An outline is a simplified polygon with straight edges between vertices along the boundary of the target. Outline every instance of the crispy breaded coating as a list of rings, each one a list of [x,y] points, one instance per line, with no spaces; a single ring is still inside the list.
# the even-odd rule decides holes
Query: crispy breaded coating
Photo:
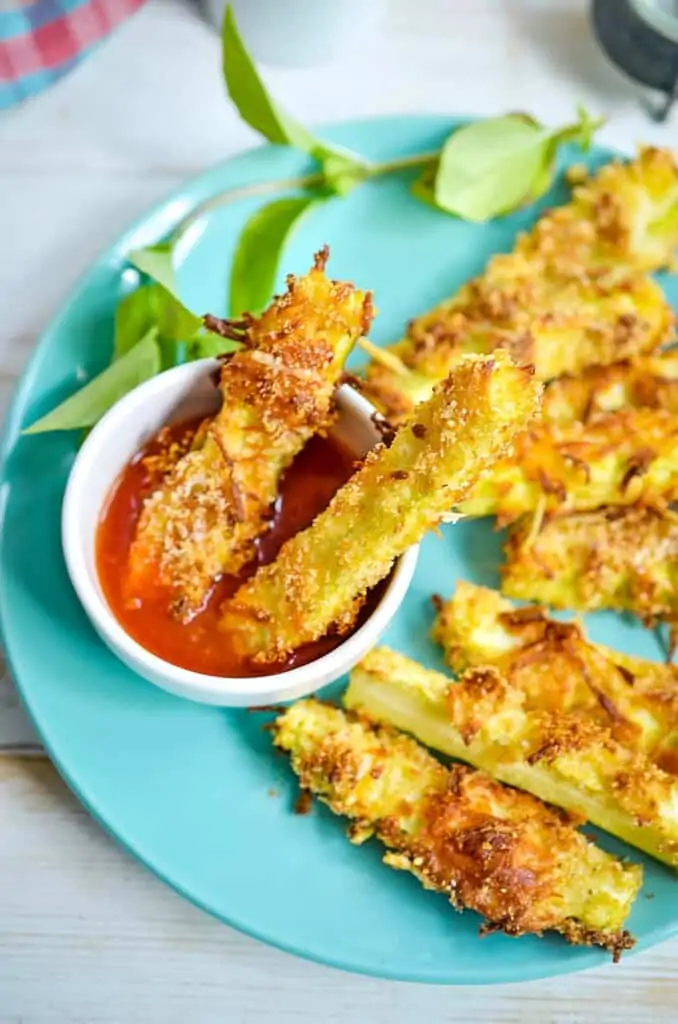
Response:
[[[550,383],[544,392],[543,415],[547,420],[564,424],[579,420],[586,421],[605,413],[631,408],[664,409],[674,415],[678,415],[678,351],[671,350],[663,354],[622,361],[606,367],[592,367],[577,376],[565,376]]]
[[[429,312],[411,321],[404,339],[386,350],[401,361],[403,373],[373,361],[367,367],[367,394],[396,423],[408,417],[418,401],[424,400],[464,352],[488,353],[503,347],[519,361],[533,364],[538,378],[547,381],[567,373],[576,374],[593,365],[605,365],[658,349],[672,337],[675,317],[658,286],[643,273],[670,264],[678,242],[678,167],[670,151],[646,148],[632,162],[607,164],[577,189],[570,203],[543,214],[531,231],[520,236],[512,253],[493,256],[484,273]]]
[[[610,508],[543,519],[538,530],[533,530],[533,518],[527,515],[512,527],[505,549],[506,563],[502,570],[502,592],[510,597],[538,601],[555,607],[583,611],[602,609],[633,612],[649,626],[662,619],[675,619],[678,615],[678,514],[667,509],[631,506]]]
[[[386,350],[399,358],[409,374],[398,374],[380,363],[372,362],[367,367],[367,395],[393,420],[399,421],[410,414],[417,402],[427,398],[436,382],[445,377],[462,355],[470,353],[488,354],[503,348],[518,362],[534,365],[537,378],[547,381],[566,373],[578,373],[592,365],[605,365],[634,355],[653,351],[671,338],[675,318],[658,285],[650,279],[639,275],[622,278],[611,272],[592,277],[585,274],[561,278],[518,253],[494,255],[483,274],[460,289],[456,296],[410,322],[406,338]]]
[[[511,443],[538,409],[540,390],[527,369],[516,367],[507,356],[498,354],[493,360],[471,357],[463,361],[427,402],[419,407],[416,422],[400,427],[390,447],[378,445],[310,527],[285,542],[274,562],[261,568],[225,606],[222,622],[244,655],[261,662],[278,661],[303,644],[319,638],[332,629],[343,633],[351,627],[369,589],[386,577],[396,559],[440,521],[464,496],[492,463],[510,450]]]
[[[349,817],[354,823],[349,837],[359,844],[374,834],[389,848],[383,862],[392,867],[411,872],[426,888],[445,894],[456,910],[473,909],[486,917],[485,931],[501,930],[512,936],[555,930],[575,944],[600,944],[617,957],[634,942],[622,926],[641,883],[641,868],[622,863],[591,844],[558,813],[527,794],[505,787],[486,775],[458,764],[446,768],[413,740],[392,730],[312,699],[297,702],[276,720],[275,744],[288,753],[303,788],[317,795],[335,813]]]
[[[607,728],[615,740],[634,752],[645,754],[665,771],[678,774],[678,666],[661,664],[623,654],[589,641],[580,623],[551,620],[539,606],[516,608],[495,591],[462,581],[449,601],[440,604],[432,635],[443,647],[448,664],[458,673],[470,667],[495,666],[510,685],[525,694],[525,709],[578,715],[582,721]]]
[[[374,649],[353,671],[344,702],[348,707],[368,714],[373,719],[410,732],[421,742],[486,771],[502,782],[513,785],[595,824],[668,864],[678,867],[678,780],[656,767],[645,755],[633,752],[614,739],[609,728],[574,714],[528,707],[527,693],[490,666],[467,669],[457,682],[387,649]],[[606,909],[606,894],[601,893],[602,909]]]
[[[247,317],[237,325],[212,319],[212,327],[241,338],[245,346],[224,363],[219,384],[223,399],[221,410],[202,433],[198,444],[180,460],[157,491],[145,503],[130,552],[128,588],[131,597],[141,598],[166,593],[173,612],[186,621],[200,610],[215,579],[222,574],[236,574],[253,556],[255,538],[266,529],[270,508],[277,495],[280,476],[313,433],[325,428],[333,417],[333,396],[346,358],[360,335],[368,330],[371,319],[371,297],[350,284],[330,281],[323,273],[328,252],[323,249],[309,273],[301,278],[288,277],[286,294],[276,298],[260,318]]]
[[[568,273],[574,268],[618,268],[632,271],[649,272],[672,267],[678,243],[678,164],[675,153],[667,148],[641,146],[635,159],[628,161],[616,160],[606,164],[575,187],[572,201],[543,215],[533,230],[519,238],[517,249],[530,258],[537,253],[557,272]]]
[[[640,408],[608,413],[586,423],[538,423],[517,439],[514,454],[494,467],[478,484],[458,511],[474,516],[493,515],[498,517],[500,525],[509,523],[525,512],[578,511],[593,509],[607,505],[660,504],[674,500],[678,495],[678,419],[666,411]]]

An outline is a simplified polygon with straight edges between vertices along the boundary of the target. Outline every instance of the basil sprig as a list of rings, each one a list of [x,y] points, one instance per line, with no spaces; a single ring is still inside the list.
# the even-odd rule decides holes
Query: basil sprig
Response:
[[[225,12],[222,30],[222,68],[228,94],[243,120],[269,142],[298,149],[309,157],[313,169],[292,181],[255,183],[213,197],[184,218],[167,241],[130,253],[129,262],[143,275],[139,287],[120,301],[116,311],[111,365],[72,396],[29,428],[28,433],[89,427],[126,392],[159,371],[186,361],[231,350],[237,345],[205,330],[201,319],[184,306],[178,295],[172,251],[191,225],[216,205],[267,192],[278,196],[255,210],[247,221],[237,241],[230,274],[228,306],[232,316],[261,311],[271,298],[284,246],[299,223],[323,203],[344,196],[367,180],[405,170],[418,170],[421,174],[411,187],[412,196],[448,214],[479,223],[507,213],[538,198],[552,183],[558,150],[566,142],[578,143],[585,151],[602,121],[593,119],[580,107],[575,122],[558,129],[547,128],[527,114],[509,114],[470,123],[454,129],[438,151],[421,153],[377,164],[320,138],[290,115],[271,95],[246,48],[229,5]]]
[[[427,153],[374,165],[357,155],[327,144],[290,116],[271,96],[239,34],[231,6],[226,9],[222,30],[222,64],[227,91],[241,118],[271,143],[293,147],[309,155],[318,165],[317,172],[298,180],[299,196],[279,199],[256,210],[244,226],[236,248],[230,276],[229,310],[235,316],[246,308],[256,312],[270,300],[283,248],[299,219],[328,198],[345,195],[364,181],[410,167],[422,168],[422,174],[412,187],[413,195],[447,213],[478,223],[511,211],[539,197],[552,183],[558,149],[564,142],[578,142],[584,151],[602,121],[593,119],[580,107],[575,122],[553,131],[526,114],[512,114],[473,122],[454,130],[437,153]]]
[[[183,305],[176,294],[176,282],[170,250],[161,245],[134,251],[128,256],[129,262],[144,274],[147,280],[119,302],[115,316],[113,347],[110,365],[49,413],[32,424],[23,433],[31,434],[52,431],[78,430],[91,427],[121,398],[138,385],[161,371],[188,361],[224,353],[238,347],[235,343],[206,330],[201,319]]]

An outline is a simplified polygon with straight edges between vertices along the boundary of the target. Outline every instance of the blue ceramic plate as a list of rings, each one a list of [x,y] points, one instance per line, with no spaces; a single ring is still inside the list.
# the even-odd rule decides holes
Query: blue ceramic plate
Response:
[[[0,605],[5,641],[15,678],[47,749],[70,786],[107,830],[175,889],[233,926],[291,952],[349,970],[396,979],[455,984],[485,984],[538,978],[605,963],[604,953],[571,947],[558,937],[513,939],[497,935],[478,939],[479,917],[454,913],[443,897],[424,892],[413,878],[382,867],[377,843],[358,849],[346,842],[341,821],[319,806],[306,818],[292,814],[296,785],[283,758],[273,753],[259,715],[195,705],[171,697],[134,676],[98,641],[68,581],[59,541],[60,502],[78,439],[60,434],[19,438],[20,427],[41,415],[104,365],[112,342],[112,314],[119,295],[125,252],[163,237],[186,211],[213,194],[242,184],[286,177],[304,170],[303,159],[291,151],[267,147],[240,156],[194,180],[138,223],[95,263],[44,337],[23,379],[6,427],[0,577]],[[479,227],[459,222],[412,199],[401,176],[365,185],[345,199],[329,203],[305,222],[286,254],[284,271],[303,272],[321,242],[332,245],[331,274],[374,289],[379,312],[373,336],[380,343],[399,337],[406,319],[451,293],[495,252],[511,248],[517,231],[530,225],[541,207],[565,200],[566,190],[560,185],[536,207]],[[432,592],[450,594],[459,577],[496,586],[501,541],[488,523],[458,525],[425,540],[413,586],[385,641],[430,665],[439,666],[439,656],[429,637]],[[181,294],[194,310],[222,312],[234,241],[255,200],[217,208],[196,230],[180,269]],[[379,160],[437,148],[453,124],[444,118],[395,118],[340,125],[328,132],[329,138]],[[646,883],[629,923],[643,949],[678,931],[678,885],[669,870],[602,835],[604,847],[645,863]],[[641,656],[661,657],[654,635],[612,614],[591,616],[590,633],[597,640]],[[597,149],[589,156],[593,165],[607,161],[611,154]]]

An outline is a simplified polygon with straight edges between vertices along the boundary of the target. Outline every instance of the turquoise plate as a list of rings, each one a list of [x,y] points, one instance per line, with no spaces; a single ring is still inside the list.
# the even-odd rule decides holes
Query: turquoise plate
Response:
[[[394,979],[453,984],[488,984],[548,976],[606,963],[605,953],[571,947],[558,937],[513,939],[497,934],[479,940],[477,915],[454,913],[443,897],[427,893],[410,877],[382,867],[377,842],[358,849],[346,842],[342,822],[319,806],[303,819],[292,813],[296,785],[284,759],[273,752],[260,715],[189,704],[152,687],[125,668],[98,640],[68,581],[59,540],[60,502],[78,440],[72,435],[19,436],[19,430],[71,392],[83,377],[101,369],[112,346],[112,312],[122,289],[121,272],[127,250],[163,237],[191,207],[226,188],[303,172],[303,158],[289,150],[266,147],[242,155],[192,181],[139,222],[95,263],[42,339],[19,388],[4,434],[0,606],[6,646],[14,676],[48,751],[71,788],[111,834],[179,892],[234,927],[296,954],[349,970]],[[410,198],[401,175],[365,185],[343,200],[330,202],[306,221],[286,253],[285,270],[304,272],[313,253],[324,241],[332,245],[331,274],[374,289],[379,310],[373,337],[382,343],[398,337],[407,318],[440,300],[482,267],[493,252],[510,249],[517,231],[533,223],[538,207],[477,227],[447,217]],[[458,577],[496,585],[501,542],[488,523],[452,526],[425,541],[411,591],[384,641],[437,667],[439,656],[429,638],[432,593],[450,594]],[[257,201],[249,200],[217,208],[193,233],[179,271],[183,297],[194,310],[223,312],[228,271],[236,235]],[[453,123],[445,118],[393,118],[335,126],[327,136],[378,160],[437,148]],[[669,870],[602,835],[604,847],[645,863],[646,883],[629,922],[642,950],[678,931],[678,885]],[[606,613],[589,619],[592,637],[637,655],[661,657],[655,636],[636,625]],[[559,184],[538,208],[564,200],[567,191]],[[611,155],[595,149],[588,160],[599,165]]]

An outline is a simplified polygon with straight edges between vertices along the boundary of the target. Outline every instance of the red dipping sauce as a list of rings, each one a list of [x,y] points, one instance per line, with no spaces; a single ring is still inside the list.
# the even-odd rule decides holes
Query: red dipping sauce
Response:
[[[255,559],[237,576],[225,576],[217,581],[203,611],[184,624],[171,616],[167,597],[130,601],[125,591],[129,550],[144,500],[159,486],[163,475],[161,470],[154,471],[144,460],[165,450],[168,442],[183,440],[197,427],[197,423],[175,425],[166,429],[162,444],[155,438],[130,462],[116,482],[103,511],[97,531],[96,552],[98,574],[109,607],[126,632],[147,650],[174,665],[209,675],[235,677],[268,675],[305,664],[329,652],[345,640],[346,636],[330,635],[300,648],[283,662],[264,666],[251,664],[236,654],[228,633],[219,627],[221,605],[260,566],[273,561],[284,541],[308,526],[353,472],[356,457],[333,439],[316,436],[310,440],[285,473],[269,527],[258,539]],[[377,604],[383,589],[383,583],[370,593],[354,628],[359,628]]]

